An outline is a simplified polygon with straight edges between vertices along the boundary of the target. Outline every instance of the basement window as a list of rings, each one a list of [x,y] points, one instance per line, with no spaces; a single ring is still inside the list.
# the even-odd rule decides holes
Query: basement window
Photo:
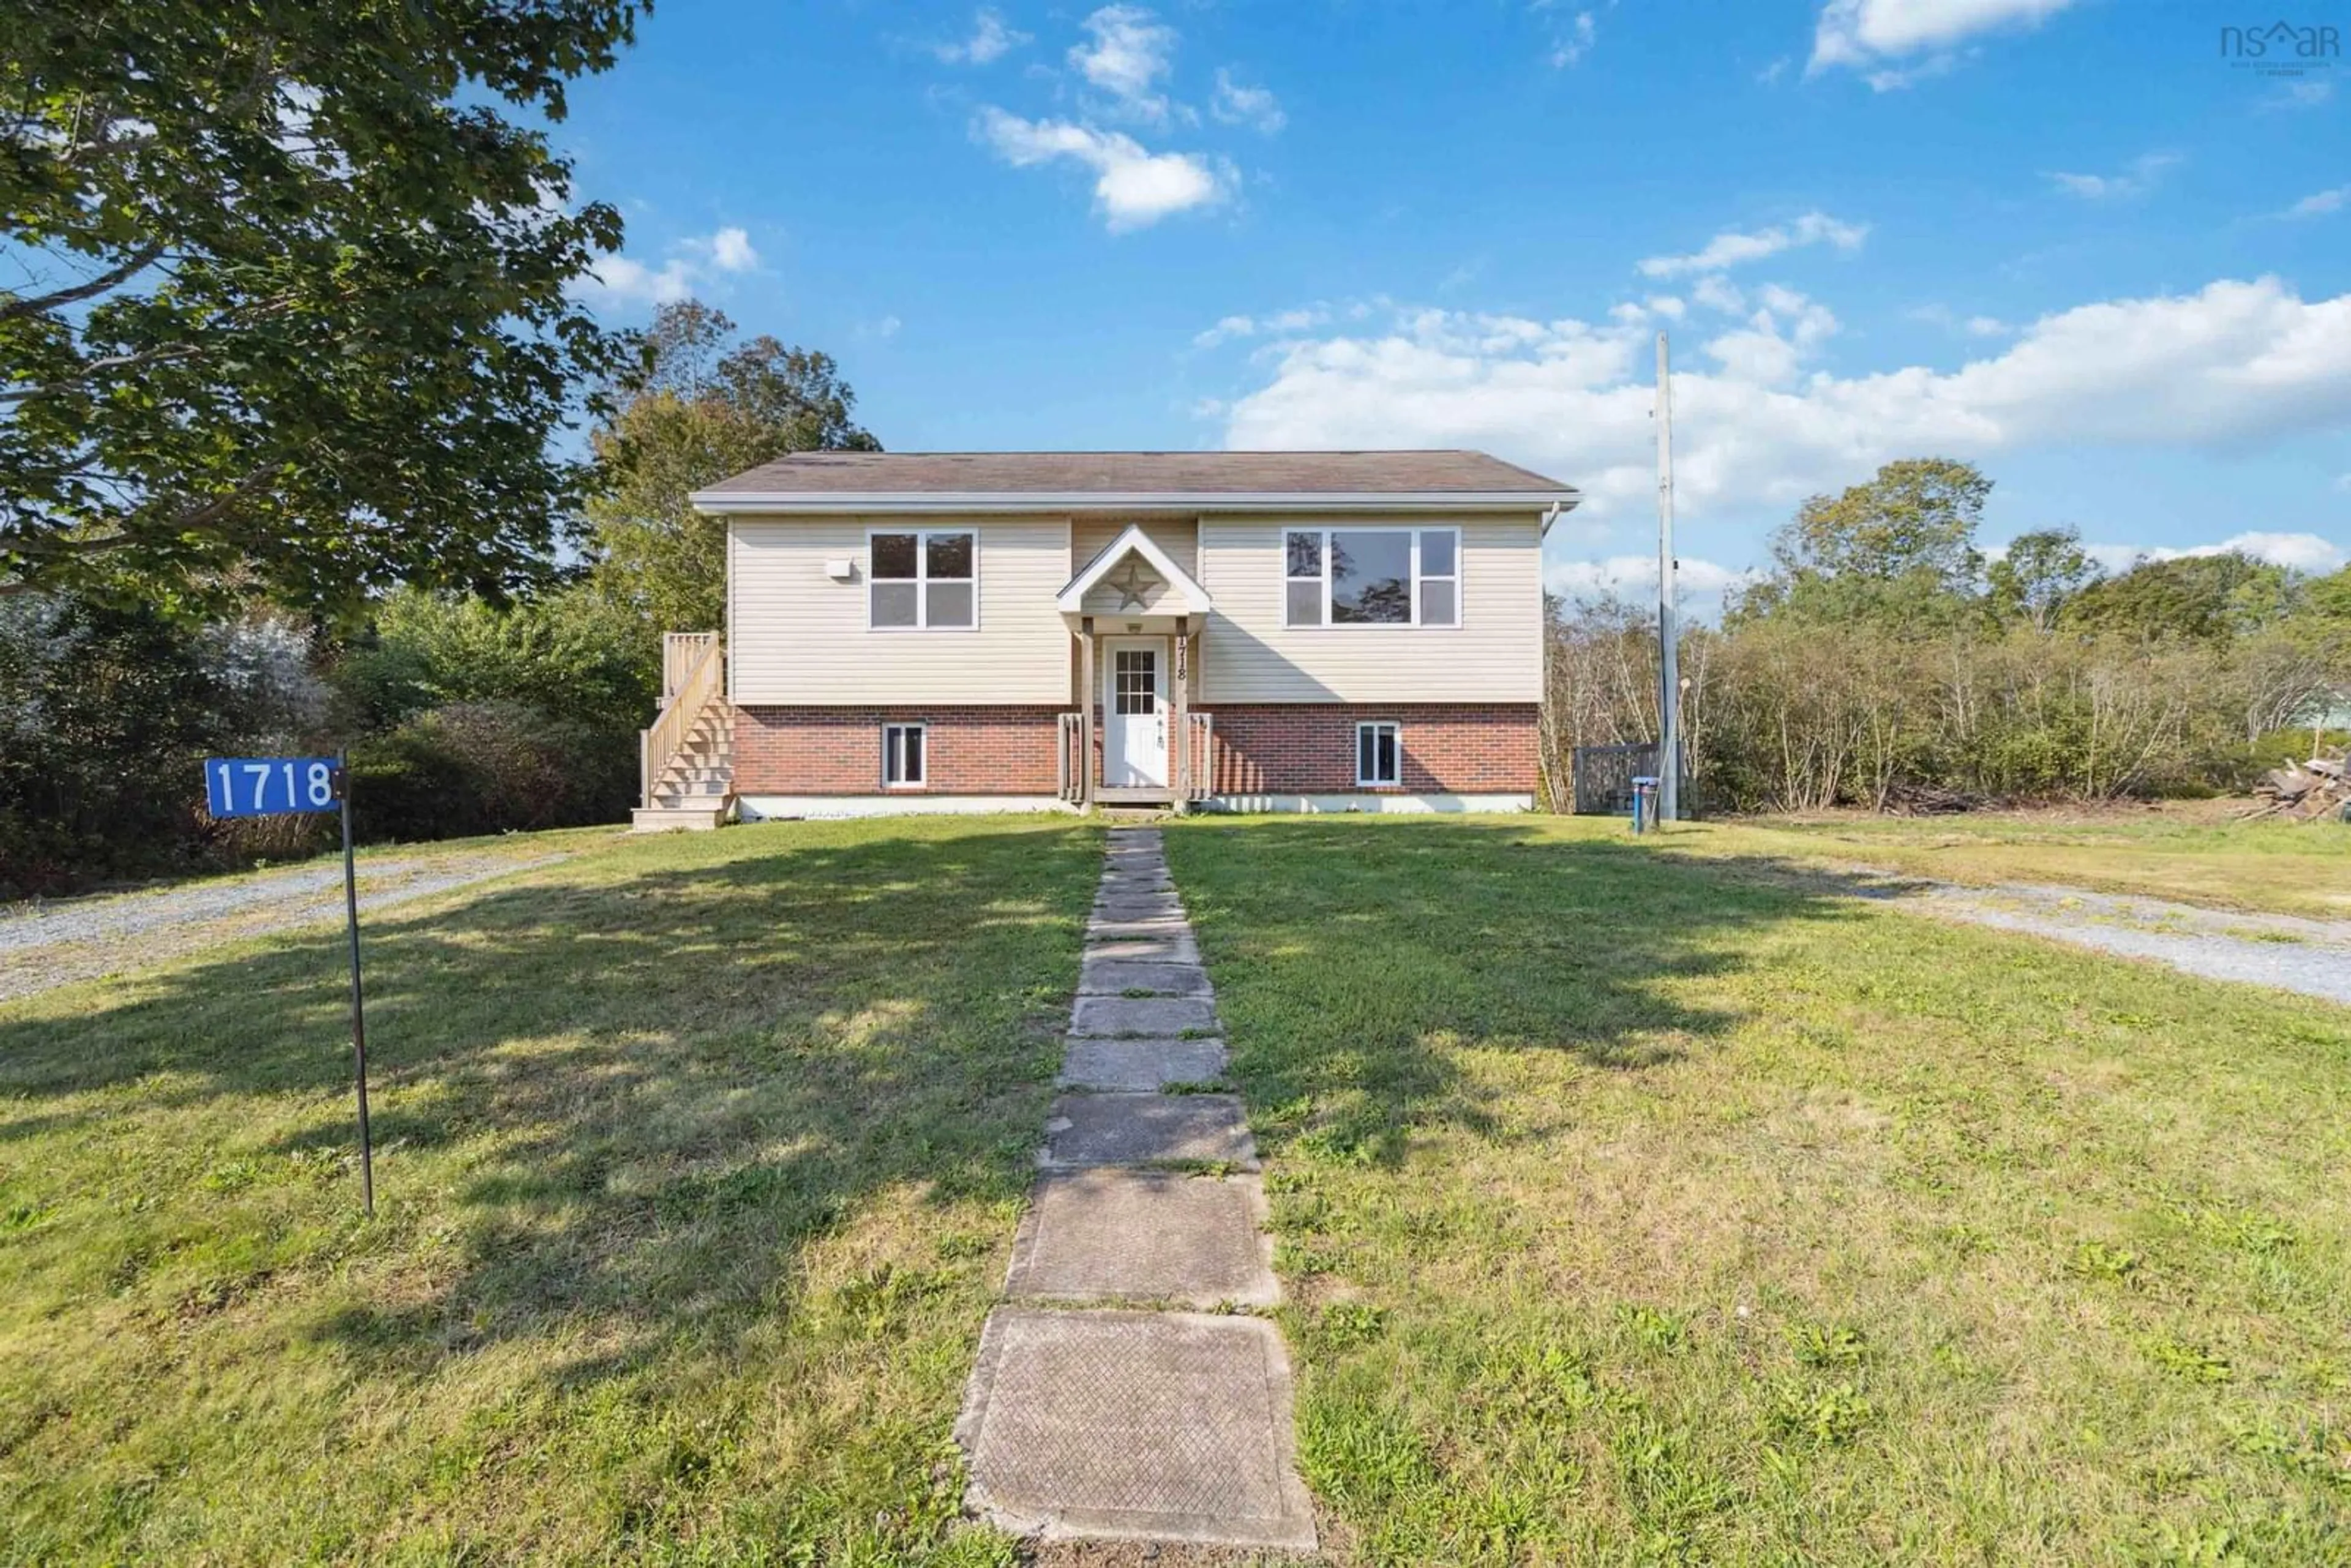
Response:
[[[1359,787],[1399,786],[1401,781],[1400,727],[1394,721],[1362,722],[1356,726],[1356,781]]]
[[[890,724],[883,728],[883,781],[885,788],[899,789],[923,788],[926,781],[926,727],[921,724]]]

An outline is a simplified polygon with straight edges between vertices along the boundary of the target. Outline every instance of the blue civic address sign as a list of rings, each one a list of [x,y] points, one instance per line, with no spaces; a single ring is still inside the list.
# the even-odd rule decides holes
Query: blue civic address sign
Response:
[[[340,808],[337,763],[332,758],[210,758],[204,764],[210,813],[215,818],[335,811]]]

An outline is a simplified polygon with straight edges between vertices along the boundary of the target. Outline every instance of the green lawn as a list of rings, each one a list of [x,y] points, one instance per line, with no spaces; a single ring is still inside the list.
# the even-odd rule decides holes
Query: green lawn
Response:
[[[1099,832],[1064,820],[930,821],[596,841],[575,861],[400,907],[371,923],[368,947],[381,1216],[363,1223],[353,1170],[340,929],[246,942],[139,976],[0,1006],[0,1562],[905,1561],[945,1542],[961,1490],[947,1434],[1030,1176],[1099,857]],[[1005,1543],[966,1534],[947,1555],[996,1562]]]
[[[2351,1012],[1820,895],[1802,879],[1737,875],[1587,820],[1190,822],[1168,833],[1168,858],[1197,925],[1267,1164],[1299,1387],[1301,1460],[1335,1555],[1359,1563],[2311,1563],[2351,1561]]]
[[[1817,819],[1761,817],[1676,826],[1672,836],[1688,852],[1778,856],[1806,863],[1857,863],[1969,884],[2020,883],[2069,885],[2217,907],[2351,920],[2351,826],[2324,821],[2218,821],[2158,814],[2076,816],[2047,812],[1986,812],[1928,818],[1848,816]]]

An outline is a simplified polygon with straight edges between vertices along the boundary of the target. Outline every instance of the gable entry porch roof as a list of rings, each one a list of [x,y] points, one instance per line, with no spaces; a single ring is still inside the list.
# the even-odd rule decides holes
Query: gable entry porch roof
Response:
[[[1214,609],[1212,596],[1137,524],[1130,524],[1065,585],[1055,597],[1058,610],[1068,617],[1083,615],[1086,594],[1105,581],[1123,594],[1133,588],[1165,585],[1165,590],[1144,609],[1122,607],[1121,612],[1147,614],[1154,617],[1175,615],[1204,616]],[[1142,584],[1141,578],[1130,575],[1123,581],[1112,574],[1132,557],[1136,558],[1158,579],[1158,584]]]

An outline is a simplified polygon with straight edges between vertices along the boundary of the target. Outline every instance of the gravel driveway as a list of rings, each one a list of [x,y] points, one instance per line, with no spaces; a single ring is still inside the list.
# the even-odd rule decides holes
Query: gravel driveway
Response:
[[[330,862],[173,889],[0,907],[0,1001],[71,982],[122,973],[231,940],[342,917],[343,906],[341,864]],[[361,860],[357,869],[362,913],[500,875],[567,859],[565,853],[522,858],[508,854],[475,852]]]
[[[2200,977],[2262,984],[2351,1005],[2351,922],[2331,922],[2287,915],[2216,911],[2142,897],[2103,894],[2065,887],[2023,884],[1974,887],[1914,879],[1886,872],[1867,872],[1857,895],[1917,908],[1921,913],[2034,935],[2125,956],[2155,960]]]

